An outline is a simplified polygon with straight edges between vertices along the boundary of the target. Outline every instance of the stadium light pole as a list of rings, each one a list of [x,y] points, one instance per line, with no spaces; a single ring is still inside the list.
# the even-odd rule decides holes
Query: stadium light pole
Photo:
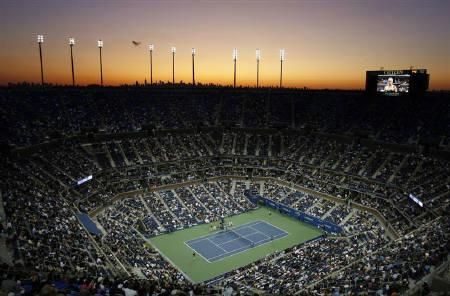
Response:
[[[257,69],[256,86],[258,89],[259,87],[259,64],[261,56],[261,52],[260,49],[256,49],[256,55]]]
[[[194,48],[191,49],[192,57],[192,81],[194,87],[195,85],[195,59],[196,49]]]
[[[283,62],[285,59],[285,51],[284,49],[280,49],[280,84],[280,88],[282,88],[283,69]]]
[[[44,85],[43,65],[42,54],[42,49],[41,45],[44,41],[44,36],[42,35],[37,35],[37,40],[39,47],[40,64],[41,72],[41,84]]]
[[[152,69],[152,56],[154,48],[154,45],[152,44],[149,45],[150,62],[150,82],[151,86],[153,84]]]
[[[236,65],[238,53],[237,48],[235,48],[233,49],[233,53],[234,69],[234,81],[233,86],[235,89],[236,85]]]
[[[74,70],[73,53],[73,47],[75,44],[75,39],[73,38],[69,38],[69,42],[71,58],[71,62],[72,78],[72,83],[74,87],[75,85],[75,79]]]
[[[172,72],[173,76],[172,83],[174,86],[175,82],[175,59],[176,47],[171,46],[173,47],[171,48],[172,54]]]
[[[103,42],[102,40],[98,40],[99,55],[100,61],[99,59],[100,63],[100,74],[101,82],[101,86],[103,86],[103,80],[102,63],[102,52]]]

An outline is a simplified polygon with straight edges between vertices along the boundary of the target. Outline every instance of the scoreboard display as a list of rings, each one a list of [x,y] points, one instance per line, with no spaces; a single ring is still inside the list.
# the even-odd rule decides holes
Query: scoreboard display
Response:
[[[366,73],[366,92],[373,94],[387,96],[394,96],[419,95],[423,93],[428,89],[429,81],[429,75],[426,69],[412,69],[408,70],[390,70],[368,71]]]

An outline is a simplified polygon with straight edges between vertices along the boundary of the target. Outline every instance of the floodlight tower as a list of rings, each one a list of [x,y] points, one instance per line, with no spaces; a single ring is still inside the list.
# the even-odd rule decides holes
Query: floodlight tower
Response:
[[[259,48],[257,49],[256,50],[256,55],[257,69],[257,73],[256,86],[258,89],[259,85],[259,64],[261,56],[261,52]]]
[[[192,57],[192,81],[194,87],[195,85],[195,59],[196,49],[194,48],[191,49]]]
[[[175,82],[175,59],[176,47],[172,46],[171,50],[172,52],[172,73],[173,75],[172,84],[176,83]]]
[[[153,84],[152,69],[152,56],[154,48],[154,45],[152,44],[149,45],[150,61],[150,82],[151,86]]]
[[[234,69],[234,81],[233,86],[235,89],[236,85],[236,65],[238,53],[237,48],[235,48],[233,49],[233,53]]]
[[[44,41],[44,36],[42,35],[37,35],[37,40],[39,47],[40,62],[41,74],[41,84],[44,85],[43,65],[42,54],[42,50],[41,45]]]
[[[279,85],[281,89],[282,85],[283,71],[283,62],[285,59],[285,51],[284,49],[280,49],[280,85]]]
[[[100,61],[99,59],[100,63],[100,74],[101,82],[101,86],[103,86],[103,80],[102,63],[102,52],[103,42],[102,40],[98,40],[99,55]]]
[[[73,38],[69,38],[69,42],[71,58],[71,62],[72,78],[72,83],[74,87],[75,85],[75,79],[74,70],[73,53],[73,47],[75,44],[75,39]]]

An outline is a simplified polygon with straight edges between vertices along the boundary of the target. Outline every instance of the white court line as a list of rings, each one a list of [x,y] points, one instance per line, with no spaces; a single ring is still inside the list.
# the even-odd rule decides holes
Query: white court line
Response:
[[[218,233],[206,235],[204,237],[200,237],[196,239],[191,240],[184,243],[188,243],[192,245],[202,242],[206,240],[210,241],[212,243],[217,246],[225,244],[234,240],[233,238],[229,240],[223,242],[219,244],[211,240],[213,238],[215,238],[221,235],[226,235],[230,232],[234,232],[231,230],[224,230],[226,231],[221,231]],[[237,234],[236,234],[236,235],[240,236]],[[211,237],[212,236],[214,237]]]
[[[202,242],[206,240],[208,240],[208,238],[201,238],[201,239],[190,241],[185,242],[185,243],[189,243],[190,244],[195,245],[200,242]]]
[[[259,221],[249,223],[247,224],[254,225],[261,223],[264,223],[274,227],[281,231],[279,234],[272,237],[270,237],[264,233],[257,229],[253,228],[253,227],[246,224],[240,226],[245,226],[254,230],[255,232],[245,235],[240,235],[241,237],[234,239],[220,245],[223,245],[233,241],[238,240],[241,238],[245,238],[246,240],[248,236],[250,236],[259,233],[263,234],[263,235],[267,238],[262,240],[255,242],[252,240],[248,239],[250,241],[254,244],[256,245],[252,246],[246,246],[230,251],[225,251],[225,254],[221,254],[210,258],[208,259],[212,260],[215,258],[221,257],[221,256],[233,253],[231,256],[232,256],[241,252],[252,248],[257,247],[266,243],[288,235],[288,233],[281,229],[265,221]],[[244,250],[236,252],[238,250],[242,250],[240,249],[244,249]],[[226,255],[223,259],[227,257],[230,257]],[[215,245],[219,247],[216,243]],[[240,227],[243,228],[245,227]],[[263,242],[265,243],[260,243]],[[219,261],[221,260],[216,260]]]
[[[199,252],[191,247],[190,245],[185,242],[183,243],[196,253],[198,254],[205,260],[209,263],[213,263],[210,261]]]
[[[229,241],[222,243],[221,245],[227,244],[234,241],[242,239],[246,239],[252,242],[252,240],[246,238],[246,236],[249,236],[254,234],[256,233],[253,233],[249,234],[244,236],[244,235],[235,234],[239,237],[238,238],[229,240]],[[232,232],[232,230],[229,231]]]
[[[211,237],[215,237],[216,235],[220,235],[225,234],[229,231],[232,231],[230,230],[220,230],[215,232],[206,234],[204,235],[188,241],[183,242],[185,243],[192,244],[196,244],[199,242],[210,239]],[[249,223],[241,225],[235,228],[236,229],[238,229],[248,227],[248,225],[258,224],[259,223],[264,222],[259,220],[257,221],[249,222]],[[223,242],[222,244],[224,244],[233,240],[235,239],[231,239],[231,240]],[[215,245],[217,244],[213,242]]]
[[[218,231],[210,233],[203,235],[191,240],[185,242],[189,243],[193,243],[191,242],[197,243],[197,241],[201,241],[206,238],[217,235],[225,234],[228,230],[218,230]],[[241,228],[245,226],[247,226],[247,224],[256,224],[261,222],[263,221],[257,220],[259,221],[255,221],[245,224],[241,225],[235,228],[237,229]]]
[[[224,249],[219,245],[212,241],[208,238],[207,239],[208,241],[220,249],[226,253],[227,251]]]
[[[282,229],[272,224],[271,223],[264,220],[263,221],[259,220],[258,220],[256,224],[263,223],[265,223],[272,226],[273,227],[283,232],[284,233],[290,234],[289,233]]]
[[[216,233],[204,235],[198,238],[185,242],[183,243],[186,245],[192,250],[197,253],[204,259],[211,264],[210,260],[218,257],[226,255],[235,251],[238,250],[245,248],[250,249],[247,246],[236,249],[232,251],[227,251],[213,241],[210,240],[210,236],[213,236],[223,234],[227,234],[228,231],[230,232],[233,230],[228,230],[226,231],[219,231]],[[215,246],[219,248],[225,252],[223,253],[218,255],[207,259],[197,250],[196,250],[189,245],[193,245],[206,240],[207,240]],[[256,224],[262,222],[260,221],[254,221],[249,223],[238,226],[236,229],[239,229],[249,227],[247,224],[251,225]],[[240,237],[238,238],[229,240],[221,244],[221,245],[240,239]]]
[[[210,258],[210,260],[212,260],[219,257],[223,256],[224,257],[219,260],[213,261],[211,262],[216,262],[226,258],[232,256],[236,254],[247,250],[250,249],[248,246],[244,246],[244,247],[239,248],[229,252],[226,252],[216,256]],[[234,252],[238,250],[240,251],[235,253],[232,252]],[[234,253],[231,255],[227,255],[230,254]]]
[[[246,224],[243,225],[242,224],[240,228],[250,228],[256,231],[246,235],[242,235],[237,233],[236,230],[232,229],[228,231],[235,233],[238,237],[238,238],[227,241],[228,242],[221,243],[221,245],[227,244],[227,243],[238,240],[243,238],[248,240],[252,242],[254,241],[247,238],[247,237],[258,233],[259,232],[258,230],[253,228],[252,226],[249,226]],[[256,224],[260,222],[259,220],[257,223],[252,222],[247,224]],[[232,251],[231,251],[227,253],[234,252]],[[267,235],[264,236],[268,237]],[[244,226],[246,227],[243,227]]]
[[[226,256],[218,260],[212,261],[213,262],[219,262],[223,260],[238,254],[246,251],[253,248],[246,246],[245,247],[238,249],[237,249],[233,251],[225,253],[227,254],[222,254],[217,256],[211,257],[210,260],[212,260],[215,258],[232,253],[233,253],[233,254]],[[275,236],[273,240],[268,240],[263,243],[257,243],[259,244],[255,246],[255,248],[266,244],[270,242],[274,241],[285,236],[288,236],[283,234],[283,236]],[[241,250],[239,251],[234,253],[233,252],[237,250]],[[244,248],[246,249],[243,249]]]
[[[287,236],[289,233],[277,227],[266,221],[260,221],[260,220],[256,222],[258,223],[253,224],[256,225],[262,223],[269,225],[274,228],[279,230],[283,236]],[[253,226],[249,226],[249,227],[265,236],[268,238],[271,238],[271,236],[269,236],[265,233],[257,229],[253,228]],[[280,236],[278,235],[277,235],[275,236]]]
[[[183,243],[186,245],[192,250],[200,255],[204,259],[209,263],[216,262],[220,261],[228,257],[238,254],[255,247],[258,247],[276,239],[290,235],[287,232],[279,228],[264,220],[259,220],[251,222],[239,226],[234,229],[224,231],[220,230],[215,233],[211,233]],[[199,251],[191,247],[188,243],[193,245],[206,240],[208,241],[218,248],[224,251],[224,253],[211,257],[208,259],[202,255]],[[231,251],[227,251],[220,246],[243,238],[253,242],[254,246],[245,246]],[[273,239],[261,231],[252,227],[254,225],[260,224],[263,223],[277,229],[282,232],[278,235],[273,236]],[[227,234],[228,231],[234,233],[239,236],[238,238],[229,240],[224,242],[220,244],[217,244],[209,238],[216,236],[216,235]],[[247,238],[247,237],[258,233],[262,234],[267,238],[260,241],[255,242]],[[246,235],[239,235],[235,230],[244,229],[249,228],[256,231]],[[220,257],[223,256],[220,260],[212,261],[212,260]],[[228,256],[227,254],[233,254]]]
[[[220,254],[222,255],[227,253],[227,251],[216,244],[207,237],[206,238],[202,238],[202,239],[193,243],[190,244],[195,245],[199,242],[202,242],[206,240],[208,241],[215,246],[222,250],[224,253]],[[189,242],[184,242],[185,246],[186,245],[192,250],[196,253],[197,253],[204,259],[208,262],[210,263],[212,262],[205,257],[197,250],[191,247],[188,243]],[[215,258],[217,257],[221,255],[219,255],[211,258]]]
[[[267,238],[269,238],[269,236],[262,232],[257,229],[256,229],[251,226],[249,226],[250,228],[256,231],[256,233],[254,234],[260,233],[266,237]]]
[[[229,252],[224,249],[219,245],[209,239],[208,235],[205,235],[205,237],[202,237],[192,240],[186,242],[185,240],[184,244],[187,246],[196,253],[197,253],[204,259],[209,263],[212,263],[211,259],[216,258],[229,253],[233,252],[234,251]],[[224,252],[219,255],[212,257],[208,259],[202,255],[199,251],[193,248],[190,244],[195,245],[200,242],[206,241],[204,240],[208,240],[210,243],[219,248]],[[236,240],[234,239],[231,240],[225,242],[224,244]],[[223,232],[224,235],[227,232]],[[236,249],[238,250],[242,249],[241,247],[240,249]],[[215,235],[213,234],[208,234],[211,235]],[[247,247],[246,245],[244,248]]]

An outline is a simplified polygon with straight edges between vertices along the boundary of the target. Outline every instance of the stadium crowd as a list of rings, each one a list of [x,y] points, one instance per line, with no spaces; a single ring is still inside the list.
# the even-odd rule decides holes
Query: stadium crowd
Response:
[[[248,128],[279,127],[306,128],[326,133],[343,134],[361,134],[383,142],[407,144],[416,144],[422,141],[437,141],[439,145],[449,147],[448,108],[447,93],[427,93],[425,98],[414,98],[406,97],[393,100],[388,97],[371,98],[360,92],[285,90],[260,91],[256,90],[234,90],[223,88],[182,89],[131,87],[107,88],[76,88],[54,87],[45,88],[17,86],[0,88],[0,97],[2,132],[10,143],[22,146],[39,143],[63,135],[67,136],[90,131],[105,133],[130,132],[143,130],[147,128],[166,129],[235,125]],[[269,145],[262,137],[259,145]],[[196,150],[197,154],[207,150]]]
[[[450,162],[439,153],[449,148],[448,101],[442,93],[428,94],[427,101],[383,102],[383,110],[371,99],[359,104],[365,97],[357,92],[320,92],[300,93],[288,90],[264,95],[260,92],[207,89],[201,91],[127,88],[119,89],[65,89],[1,88],[0,93],[2,131],[7,140],[2,145],[1,195],[5,216],[1,222],[2,238],[13,255],[12,265],[2,265],[4,290],[19,294],[101,294],[150,295],[191,294],[232,293],[264,292],[277,294],[308,293],[376,293],[384,295],[404,291],[447,258],[448,252],[450,177]],[[192,284],[156,251],[143,245],[146,238],[245,212],[257,207],[246,198],[246,190],[343,227],[344,233],[338,237],[331,235],[283,251],[227,274],[214,282],[214,286]],[[88,213],[101,225],[103,235],[97,236],[88,232],[78,221],[79,212]],[[424,208],[412,201],[410,195],[422,200]],[[93,179],[82,184],[76,183],[87,175]]]

